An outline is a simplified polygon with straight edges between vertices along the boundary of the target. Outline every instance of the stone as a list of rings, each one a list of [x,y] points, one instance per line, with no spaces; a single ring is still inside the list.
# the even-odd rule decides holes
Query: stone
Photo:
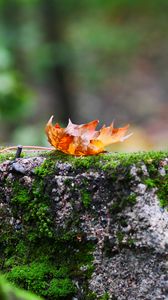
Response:
[[[104,295],[108,295],[109,299],[126,300],[157,299],[168,300],[168,212],[166,204],[166,193],[168,165],[167,153],[158,159],[158,155],[148,154],[147,159],[144,152],[138,162],[136,153],[134,154],[131,162],[126,162],[127,153],[124,158],[115,159],[116,155],[104,154],[100,156],[93,157],[93,162],[88,167],[88,162],[92,158],[76,158],[65,161],[65,156],[57,161],[56,156],[51,169],[51,160],[48,168],[45,173],[36,168],[47,167],[47,160],[44,156],[20,158],[14,162],[8,161],[0,164],[0,216],[2,232],[8,229],[11,235],[22,234],[24,239],[30,234],[34,225],[30,218],[30,223],[26,223],[27,213],[27,205],[36,203],[33,213],[38,215],[37,223],[41,229],[51,226],[56,238],[61,236],[62,247],[70,248],[75,256],[78,252],[81,256],[80,250],[88,243],[92,245],[92,267],[92,271],[89,276],[84,275],[89,271],[90,263],[79,264],[79,268],[72,276],[72,280],[77,288],[75,294],[71,296],[71,300],[89,299],[87,293],[93,293],[97,299],[103,299]],[[16,191],[13,186],[16,180],[23,188],[23,200],[22,197],[22,190]],[[45,243],[46,235],[46,230],[44,235],[39,237],[40,243]],[[13,204],[13,199],[20,200],[21,204]],[[38,209],[41,202],[43,210]],[[69,236],[73,237],[69,243]],[[47,220],[50,216],[53,221]],[[58,249],[52,249],[55,253]],[[46,218],[45,208],[47,212]],[[165,204],[162,204],[163,199]],[[40,195],[37,194],[42,191]]]

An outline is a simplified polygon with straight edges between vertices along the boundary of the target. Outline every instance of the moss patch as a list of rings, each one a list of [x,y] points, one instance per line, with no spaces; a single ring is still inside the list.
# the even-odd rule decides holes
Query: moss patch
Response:
[[[88,208],[90,206],[92,199],[90,193],[86,190],[81,190],[81,199],[83,204],[85,208]]]
[[[145,164],[149,164],[150,162],[151,166],[153,162],[157,163],[159,161],[167,157],[168,157],[168,152],[164,152],[160,151],[158,152],[153,151],[149,152],[144,152],[124,153],[114,153],[106,154],[102,155],[102,161],[103,165],[102,168],[103,170],[107,170],[111,168],[115,169],[117,166],[121,165],[122,167],[126,167],[131,165],[140,163],[141,165],[144,161]]]
[[[36,293],[37,295],[42,296],[49,300],[56,300],[63,299],[67,300],[72,299],[73,295],[78,294],[78,289],[74,281],[78,280],[83,288],[83,293],[86,299],[89,292],[88,285],[88,280],[93,272],[93,268],[92,264],[93,258],[94,243],[86,241],[80,236],[80,232],[73,231],[73,223],[69,231],[63,230],[56,232],[54,230],[53,217],[50,200],[45,191],[45,178],[46,174],[44,171],[45,162],[43,167],[35,170],[39,177],[34,180],[31,189],[23,186],[20,182],[19,177],[10,184],[12,187],[12,195],[11,204],[13,219],[13,225],[5,228],[0,238],[1,248],[3,252],[3,262],[1,268],[7,279],[18,286]],[[88,205],[88,199],[84,198],[85,204]],[[76,224],[77,219],[73,220]],[[5,184],[9,185],[9,181]]]
[[[1,163],[7,160],[14,160],[15,155],[12,153],[0,153],[0,163]]]
[[[55,150],[56,151],[38,153],[40,155],[46,158],[45,162],[37,170],[37,174],[40,175],[46,176],[52,173],[53,170],[57,161],[68,162],[73,165],[74,168],[86,169],[95,168],[106,170],[113,168],[114,169],[120,165],[124,167],[130,165],[144,162],[145,164],[149,164],[153,169],[153,162],[157,163],[159,161],[167,157],[168,157],[168,151],[157,151],[159,152],[154,151],[144,152],[122,153],[103,153],[98,155],[79,157],[71,156]],[[8,159],[14,159],[14,155],[10,153],[2,153],[0,156],[0,163]],[[35,153],[28,156],[36,156],[37,152],[33,152]],[[23,152],[23,156],[25,156],[24,151]]]
[[[6,276],[9,281],[13,282],[24,289],[33,291],[37,294],[51,299],[61,298],[65,297],[69,294],[74,294],[75,290],[75,287],[69,277],[68,268],[64,267],[57,267],[52,263],[48,261],[38,262],[34,261],[29,264],[21,265],[12,268],[11,270]]]
[[[166,180],[164,182],[160,181],[162,182],[158,182],[158,180],[156,180],[156,184],[158,184],[158,192],[157,192],[160,202],[161,207],[167,207],[168,210],[168,176],[166,176]]]
[[[160,203],[161,207],[166,208],[168,208],[168,167],[167,165],[163,166],[161,166],[165,172],[164,176],[163,174],[162,176],[158,170],[160,166],[158,161],[153,161],[155,162],[148,162],[147,166],[150,177],[150,178],[145,179],[144,182],[147,186],[149,188],[157,188],[157,190],[156,192],[158,196]]]
[[[133,206],[136,202],[136,194],[132,192],[127,196],[123,197],[120,199],[119,199],[113,203],[110,209],[111,214],[114,215],[122,211],[125,207],[129,206]]]

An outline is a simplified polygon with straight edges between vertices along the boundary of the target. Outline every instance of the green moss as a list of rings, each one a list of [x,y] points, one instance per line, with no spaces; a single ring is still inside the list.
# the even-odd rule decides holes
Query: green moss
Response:
[[[149,168],[154,170],[156,168],[153,164],[153,160],[156,164],[160,160],[168,157],[168,152],[163,152],[161,151],[157,152],[153,151],[149,152],[122,153],[104,153],[97,155],[82,157],[76,157],[69,155],[63,153],[55,150],[56,151],[47,152],[40,155],[46,158],[44,162],[41,166],[36,169],[35,173],[40,176],[43,177],[50,175],[54,172],[56,162],[60,161],[63,162],[68,162],[73,165],[74,168],[79,169],[85,169],[87,170],[91,168],[97,169],[99,168],[105,171],[115,170],[119,166],[125,167],[128,166],[142,162],[149,165]],[[7,154],[0,154],[0,163],[8,159],[14,159],[14,154],[9,153]],[[37,155],[36,151],[32,156]]]
[[[121,244],[124,238],[124,233],[120,231],[119,230],[116,234],[116,235],[118,242],[119,246]]]
[[[127,241],[127,243],[130,248],[134,248],[135,246],[135,239],[129,238]]]
[[[144,179],[144,183],[148,186],[147,187],[151,188],[156,187],[156,184],[154,180],[150,178],[149,178],[145,180]]]
[[[26,204],[28,203],[30,199],[28,190],[22,186],[19,182],[15,181],[13,183],[13,193],[12,202],[16,204],[24,205],[28,205]]]
[[[74,284],[74,279],[77,278],[83,285],[83,292],[86,297],[89,292],[88,285],[88,281],[93,271],[93,264],[92,266],[94,245],[92,242],[83,241],[83,237],[79,239],[80,234],[74,230],[78,216],[73,219],[74,225],[70,224],[69,232],[64,230],[54,232],[54,219],[52,215],[50,200],[45,192],[45,182],[43,178],[45,174],[41,168],[38,173],[38,177],[34,182],[31,189],[22,186],[18,180],[11,183],[13,190],[13,197],[11,202],[13,215],[15,219],[22,218],[22,224],[20,229],[12,232],[8,232],[6,227],[4,233],[1,237],[2,250],[4,251],[5,260],[2,269],[9,281],[23,288],[34,292],[39,295],[46,297],[48,300],[71,299],[76,292],[76,288]],[[88,205],[88,199],[84,196],[85,205]]]
[[[13,267],[10,272],[6,274],[6,278],[10,281],[27,290],[30,290],[34,292],[38,295],[45,296],[49,297],[49,299],[54,299],[58,298],[65,297],[69,294],[74,294],[75,288],[73,284],[68,275],[68,269],[65,267],[56,268],[53,263],[51,263],[47,262],[33,262],[27,265],[21,265]]]
[[[14,247],[10,253],[10,257],[7,261],[3,269],[8,280],[25,289],[30,290],[39,295],[46,297],[50,300],[71,299],[76,292],[76,288],[73,282],[73,278],[77,278],[82,283],[83,281],[83,289],[87,296],[88,290],[87,282],[93,271],[93,267],[92,263],[93,259],[93,254],[94,245],[90,242],[79,240],[77,234],[69,235],[69,238],[61,232],[60,234],[52,238],[38,239],[37,236],[29,244],[29,240],[25,238]]]
[[[165,165],[164,167],[165,171],[168,171],[168,165]]]
[[[126,198],[126,201],[132,205],[134,205],[136,202],[136,194],[132,192],[133,193],[129,193],[131,194]]]
[[[160,204],[162,208],[166,207],[168,210],[168,171],[167,174],[164,178],[164,181],[163,178],[156,178],[155,182],[158,189],[157,194],[160,201]]]
[[[150,151],[152,152],[145,152],[125,153],[114,153],[106,154],[102,155],[101,159],[103,164],[102,166],[103,170],[114,169],[120,165],[124,167],[130,166],[130,165],[144,162],[146,164],[152,164],[153,160],[156,163],[162,159],[168,157],[168,152],[165,151],[165,152],[160,151],[156,152],[154,151]]]
[[[2,153],[0,153],[0,163],[4,163],[2,162],[9,160],[14,161],[15,159],[16,154],[16,150],[11,151]],[[25,155],[25,154],[23,151],[20,156],[20,157],[24,157]]]
[[[91,291],[89,292],[88,292],[86,300],[97,300],[98,299],[96,293],[95,293]]]
[[[156,161],[152,162],[150,161],[147,165],[148,170],[150,178],[145,179],[144,182],[147,186],[149,188],[157,188],[157,190],[156,192],[158,196],[160,202],[160,206],[164,208],[168,207],[168,170],[167,166],[164,167],[165,171],[165,175],[163,177],[158,171],[159,165],[159,161],[154,160]]]
[[[117,201],[115,201],[112,205],[110,209],[111,214],[114,215],[122,211],[125,207],[130,206],[131,206],[135,205],[136,201],[136,194],[132,192],[131,191],[129,195],[124,197],[124,195],[121,199],[117,199]],[[129,188],[128,186],[127,188]]]
[[[108,293],[107,292],[99,299],[102,300],[109,300],[110,298]]]
[[[134,164],[143,162],[152,166],[154,160],[156,164],[160,160],[168,157],[168,152],[163,152],[161,151],[157,152],[153,151],[149,152],[122,153],[105,153],[97,155],[82,157],[76,157],[62,153],[59,151],[51,151],[53,152],[43,154],[46,158],[45,162],[37,170],[37,175],[48,176],[48,171],[52,172],[56,162],[59,161],[64,162],[68,162],[72,164],[74,168],[86,169],[95,168],[100,168],[105,171],[112,169],[115,170],[119,166],[125,167]]]
[[[11,153],[0,153],[0,163],[1,163],[7,160],[14,160],[15,154]]]
[[[101,164],[100,161],[104,154],[97,155],[93,156],[77,157],[65,154],[59,151],[53,151],[49,153],[45,153],[45,155],[46,159],[42,165],[36,169],[35,173],[40,176],[42,176],[44,177],[53,173],[53,170],[54,172],[56,162],[61,161],[62,163],[65,162],[72,164],[75,169],[88,169],[92,167],[96,168],[100,167]]]
[[[14,181],[12,185],[13,189],[13,196],[11,200],[13,207],[13,212],[14,216],[18,214],[18,210],[20,212],[20,216],[24,215],[23,225],[28,228],[30,223],[33,224],[32,230],[27,233],[29,240],[33,240],[35,235],[42,236],[52,236],[51,223],[52,223],[50,211],[49,206],[49,200],[47,196],[44,192],[43,182],[39,179],[40,180],[35,180],[32,186],[32,189],[30,190],[22,186],[22,184],[18,181]]]
[[[75,168],[85,169],[94,168],[92,167],[96,168],[99,168],[101,164],[101,158],[103,158],[104,154],[100,154],[98,155],[82,157],[78,157],[74,160],[72,162]]]
[[[123,153],[105,153],[97,155],[82,157],[76,157],[69,155],[63,153],[55,150],[56,151],[46,152],[40,155],[43,156],[47,159],[42,166],[38,168],[37,174],[42,175],[47,175],[46,170],[52,169],[57,161],[66,162],[72,163],[73,166],[77,168],[83,168],[88,169],[92,167],[98,168],[102,168],[105,170],[109,168],[113,168],[115,169],[118,165],[127,166],[140,162],[143,162],[151,165],[152,168],[152,162],[154,161],[156,162],[165,158],[168,157],[168,151],[156,151],[145,152]],[[15,154],[7,153],[0,153],[0,163],[8,159],[13,159]],[[33,155],[34,157],[37,153],[35,151]]]
[[[81,199],[83,204],[85,208],[88,208],[90,206],[92,199],[90,193],[86,190],[82,189],[84,190],[81,190]]]

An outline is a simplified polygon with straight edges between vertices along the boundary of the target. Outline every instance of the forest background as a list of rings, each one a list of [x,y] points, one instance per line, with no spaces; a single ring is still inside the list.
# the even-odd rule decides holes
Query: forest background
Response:
[[[108,125],[114,120],[117,127],[130,123],[131,127],[130,132],[134,132],[133,136],[127,141],[110,150],[132,151],[156,149],[162,150],[167,148],[168,144],[168,28],[168,0],[162,0],[70,0],[0,0],[0,140],[0,145],[48,145],[44,132],[45,125],[51,115],[55,116],[55,122],[59,122],[63,125],[67,124],[69,117],[75,123],[84,123],[96,119],[100,119],[100,126],[104,124]]]

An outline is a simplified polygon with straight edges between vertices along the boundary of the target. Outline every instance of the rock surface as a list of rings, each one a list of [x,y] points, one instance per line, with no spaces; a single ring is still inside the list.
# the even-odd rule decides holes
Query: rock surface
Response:
[[[34,183],[43,184],[43,197],[47,196],[49,200],[49,212],[52,216],[52,229],[57,237],[62,232],[73,233],[80,245],[91,242],[94,246],[92,253],[92,272],[88,278],[70,275],[77,288],[71,296],[65,296],[64,299],[95,299],[132,300],[136,299],[161,300],[168,299],[168,202],[166,191],[168,192],[168,159],[166,154],[143,154],[130,157],[127,153],[123,158],[106,154],[89,160],[89,164],[82,158],[66,159],[66,155],[62,158],[42,156],[16,159],[15,161],[5,161],[0,164],[0,212],[1,232],[13,235],[17,232],[22,232],[23,237],[29,230],[28,225],[24,220],[26,208],[18,206],[18,211],[14,210],[17,200],[24,202],[21,191],[16,188],[14,183],[19,183],[19,189],[23,188],[30,195],[30,201],[36,201],[37,187],[34,194]],[[86,272],[89,265],[84,263],[80,267],[80,272]],[[2,253],[1,268],[6,273],[7,271],[2,261],[6,256]],[[6,249],[3,242],[4,254]],[[41,238],[45,240],[45,234]],[[87,293],[85,288],[87,281]],[[63,299],[58,297],[53,299]]]

